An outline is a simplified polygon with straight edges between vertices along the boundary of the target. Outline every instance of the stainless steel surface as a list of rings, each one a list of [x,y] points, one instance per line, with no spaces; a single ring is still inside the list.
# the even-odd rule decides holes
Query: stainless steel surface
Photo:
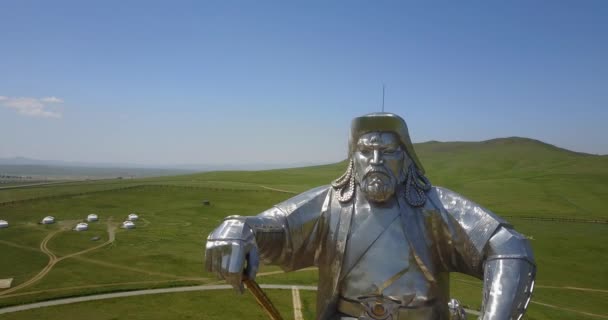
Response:
[[[244,292],[243,279],[245,267],[247,267],[246,276],[251,279],[255,279],[259,262],[253,230],[245,223],[245,219],[239,219],[239,217],[230,217],[226,220],[208,236],[206,247],[206,254],[205,258],[207,270],[216,272],[221,279],[223,279],[241,293]]]
[[[405,180],[404,161],[406,158],[405,153],[401,147],[398,137],[394,133],[386,132],[372,132],[361,135],[357,143],[355,150],[351,153],[351,157],[354,167],[354,176],[356,184],[361,192],[371,201],[376,202],[384,202],[394,195],[397,187]]]
[[[372,132],[391,132],[399,137],[401,145],[408,155],[408,158],[415,163],[419,170],[424,174],[424,169],[416,154],[412,144],[406,122],[400,116],[390,113],[380,112],[378,113],[372,113],[353,119],[351,125],[351,133],[349,139],[349,158],[356,149],[360,136]]]
[[[482,319],[513,319],[520,320],[528,306],[534,288],[535,268],[533,255],[527,239],[512,229],[502,227],[491,237],[486,251],[488,257],[485,262]]]
[[[400,215],[405,210],[412,210],[408,207],[402,208],[396,200],[383,206],[375,206],[360,194],[356,199],[355,212],[350,231],[350,236],[346,249],[342,272],[340,295],[346,299],[355,300],[365,296],[383,296],[400,302],[402,306],[415,307],[427,304],[428,300],[434,300],[441,292],[427,280],[419,265],[415,262],[410,245],[405,235]],[[390,257],[390,263],[385,263],[388,251],[393,253]]]
[[[451,299],[448,304],[448,307],[450,316],[449,320],[466,320],[466,313],[464,309],[461,305],[459,301],[455,299]]]
[[[431,186],[413,150],[405,122],[394,114],[378,113],[353,119],[348,166],[346,173],[330,185],[313,189],[286,201],[254,217],[230,217],[209,236],[206,253],[207,269],[217,273],[235,287],[242,290],[242,273],[246,265],[251,266],[244,271],[250,276],[255,276],[258,254],[266,262],[278,265],[288,271],[316,265],[320,269],[317,300],[317,318],[323,320],[362,316],[339,313],[340,301],[379,301],[380,305],[360,305],[360,309],[413,310],[424,308],[429,312],[388,312],[392,318],[426,320],[449,319],[449,272],[462,272],[484,280],[484,298],[481,318],[486,320],[516,319],[525,311],[532,290],[535,273],[533,256],[527,241],[499,217],[472,201],[448,189]]]
[[[415,308],[404,307],[397,301],[382,296],[376,297],[363,297],[357,301],[342,299],[339,300],[337,309],[340,314],[348,316],[360,320],[415,320],[442,319],[435,309],[429,306],[422,306]],[[341,320],[350,318],[341,317]]]

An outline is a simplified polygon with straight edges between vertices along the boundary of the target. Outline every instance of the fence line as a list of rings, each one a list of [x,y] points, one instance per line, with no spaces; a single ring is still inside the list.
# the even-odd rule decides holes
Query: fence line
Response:
[[[151,188],[160,189],[165,188],[200,189],[215,191],[247,192],[272,192],[271,190],[257,189],[248,189],[226,188],[217,187],[195,186],[186,186],[162,184],[144,184],[142,185],[137,185],[101,190],[96,190],[63,194],[52,195],[23,199],[1,202],[0,203],[0,207],[3,207],[33,201],[67,198],[84,195],[99,193],[122,191],[132,189],[153,189]]]
[[[506,215],[502,215],[501,217],[507,218],[527,220],[536,221],[545,221],[558,222],[581,223],[607,224],[608,224],[608,219],[586,219],[582,218],[560,217],[542,217],[528,216]]]
[[[248,192],[273,192],[272,190],[258,189],[245,189],[218,187],[178,185],[162,184],[142,184],[102,190],[96,190],[81,192],[45,196],[1,202],[0,203],[0,207],[2,207],[34,201],[67,198],[84,195],[109,192],[115,192],[133,189],[154,189],[171,188],[194,189],[200,189],[214,191]],[[569,223],[583,223],[604,224],[608,224],[608,219],[592,219],[565,217],[544,217],[530,216],[508,215],[502,215],[501,217],[512,219],[518,219],[534,221],[543,221]]]

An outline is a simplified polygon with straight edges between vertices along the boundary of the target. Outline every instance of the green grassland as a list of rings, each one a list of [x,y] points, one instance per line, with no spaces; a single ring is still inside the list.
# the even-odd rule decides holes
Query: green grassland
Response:
[[[233,214],[252,215],[309,188],[328,183],[345,170],[343,163],[303,168],[260,171],[225,171],[156,178],[73,182],[0,190],[0,219],[9,220],[11,227],[0,230],[0,249],[5,258],[0,259],[0,278],[14,278],[13,287],[29,283],[50,261],[41,244],[48,240],[44,248],[55,254],[58,260],[42,278],[6,295],[0,288],[0,307],[71,296],[137,289],[217,283],[217,278],[202,269],[204,238],[225,216]],[[583,223],[587,220],[608,221],[608,157],[575,153],[529,139],[509,138],[474,143],[470,142],[443,143],[431,142],[416,145],[416,149],[432,183],[455,190],[508,219],[521,232],[528,236],[536,254],[538,269],[536,292],[527,319],[606,319],[608,313],[608,223]],[[153,319],[180,318],[223,319],[264,318],[250,296],[238,297],[231,291],[214,291],[156,295],[106,300],[52,307],[1,315],[0,319],[64,318],[121,319]],[[473,309],[478,308],[481,300],[481,281],[463,275],[453,275],[451,294]],[[260,283],[291,284],[316,284],[317,275],[314,269],[281,275],[276,267],[266,266],[261,269]],[[291,293],[270,289],[269,293],[286,318],[291,318]],[[315,293],[301,291],[304,319],[314,319]],[[72,227],[90,213],[98,213],[101,219],[84,232],[70,231]],[[134,231],[117,228],[130,212],[137,212],[141,217]],[[46,215],[54,215],[59,222],[53,225],[41,225],[36,223]],[[530,220],[530,217],[579,219],[579,222]],[[108,244],[111,228],[116,240]],[[211,206],[202,205],[202,200],[210,200]]]
[[[22,180],[32,180],[38,179],[42,180],[51,179],[73,179],[78,177],[95,178],[100,179],[104,178],[131,177],[139,177],[162,176],[191,173],[192,170],[166,169],[144,168],[114,167],[109,167],[81,166],[77,164],[64,163],[62,164],[41,163],[35,164],[2,164],[4,159],[0,159],[0,178],[3,176],[14,176],[27,177]],[[32,160],[35,162],[45,162],[43,161]]]
[[[29,180],[13,180],[1,179],[0,177],[0,189],[5,189],[27,185],[36,184],[49,183],[48,181],[44,180],[33,180],[35,179]]]
[[[171,319],[201,319],[210,320],[239,319],[249,319],[264,320],[268,318],[256,304],[252,297],[247,294],[236,300],[233,291],[218,291],[181,293],[164,294],[87,302],[3,315],[1,319],[35,319],[43,312],[45,319],[64,319],[69,313],[69,319],[107,320],[114,319],[160,320]],[[287,294],[277,291],[269,291],[268,294],[286,320],[292,316],[291,305],[292,301],[291,294]]]

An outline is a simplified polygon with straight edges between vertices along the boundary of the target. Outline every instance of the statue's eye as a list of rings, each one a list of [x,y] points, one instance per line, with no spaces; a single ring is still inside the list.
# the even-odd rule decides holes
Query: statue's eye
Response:
[[[362,148],[360,151],[362,155],[367,156],[371,155],[372,154],[372,150],[368,148]]]
[[[384,149],[383,152],[385,154],[394,154],[397,150],[393,148],[387,148],[389,149]]]

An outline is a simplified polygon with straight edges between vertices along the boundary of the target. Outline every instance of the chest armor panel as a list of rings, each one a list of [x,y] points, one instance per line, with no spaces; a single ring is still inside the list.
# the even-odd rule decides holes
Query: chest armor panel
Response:
[[[344,274],[339,294],[344,298],[356,300],[361,297],[382,295],[400,301],[405,306],[414,306],[421,305],[435,298],[433,288],[419,268],[411,251],[410,245],[405,236],[398,205],[391,210],[378,213],[370,213],[363,210],[354,216],[352,232],[347,244],[343,268]]]

